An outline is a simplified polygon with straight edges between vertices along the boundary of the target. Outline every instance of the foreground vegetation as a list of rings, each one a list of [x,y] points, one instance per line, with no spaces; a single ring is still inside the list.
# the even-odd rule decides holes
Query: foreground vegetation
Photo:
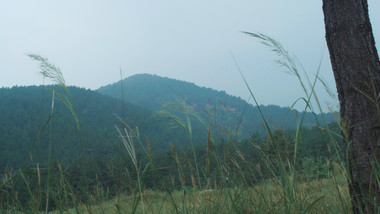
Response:
[[[3,176],[0,201],[2,209],[11,212],[17,211],[28,212],[47,211],[79,213],[85,212],[92,213],[198,213],[244,213],[248,212],[281,213],[320,212],[331,209],[341,212],[350,208],[343,166],[340,161],[329,157],[329,152],[321,149],[328,146],[316,141],[322,147],[305,147],[300,144],[298,150],[303,151],[293,163],[294,151],[294,131],[274,131],[273,136],[274,142],[267,142],[268,138],[256,136],[249,140],[243,141],[216,143],[210,138],[206,145],[200,145],[185,149],[180,149],[173,146],[171,151],[155,154],[149,150],[149,144],[145,147],[146,151],[136,151],[135,145],[141,143],[136,129],[131,129],[122,134],[126,150],[120,157],[99,157],[81,158],[68,166],[55,161],[48,165],[16,171],[8,170]],[[306,146],[318,132],[318,128],[303,130]]]
[[[186,191],[181,191],[177,190],[170,192],[147,191],[143,193],[144,204],[140,203],[136,209],[136,213],[240,213],[350,213],[350,201],[346,179],[342,174],[336,177],[327,179],[319,179],[297,183],[293,198],[289,198],[285,195],[283,187],[275,180],[270,180],[264,183],[258,184],[252,187],[246,187],[238,186],[234,188],[214,189],[203,190],[192,194],[186,194]],[[63,213],[100,213],[131,213],[132,211],[134,196],[121,194],[111,200],[93,205],[80,205],[78,209],[71,209]],[[59,213],[58,211],[53,213]]]
[[[253,213],[349,213],[350,203],[344,166],[336,162],[321,161],[311,158],[303,158],[302,167],[297,169],[288,161],[280,163],[277,160],[271,163],[267,160],[260,163],[248,161],[241,150],[234,146],[233,152],[223,151],[230,160],[225,162],[224,158],[220,156],[220,166],[209,163],[211,167],[207,169],[207,160],[201,159],[199,166],[202,176],[198,182],[194,161],[188,157],[185,152],[181,158],[174,150],[169,156],[174,162],[173,168],[150,167],[150,162],[141,162],[136,165],[119,162],[100,163],[94,160],[83,161],[76,166],[72,165],[65,169],[57,163],[56,169],[52,169],[50,187],[44,182],[38,183],[39,177],[41,181],[47,178],[47,174],[39,175],[37,171],[29,173],[20,171],[17,178],[8,177],[7,185],[3,188],[2,201],[2,209],[10,213],[17,212],[32,212],[57,210],[53,213]],[[210,151],[210,163],[216,157],[216,151]],[[75,173],[68,172],[75,169]],[[159,161],[155,159],[152,163]],[[75,181],[81,178],[84,180]]]

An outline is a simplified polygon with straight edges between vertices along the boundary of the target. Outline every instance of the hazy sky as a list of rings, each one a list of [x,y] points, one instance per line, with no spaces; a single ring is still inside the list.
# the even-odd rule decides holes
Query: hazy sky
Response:
[[[236,67],[232,55],[234,56],[260,104],[277,104],[288,107],[303,94],[300,85],[295,77],[285,73],[284,69],[273,63],[276,58],[275,54],[261,44],[258,40],[241,33],[241,31],[260,32],[268,35],[276,39],[301,61],[306,71],[313,78],[322,57],[322,62],[320,75],[326,80],[332,90],[336,91],[325,40],[322,6],[322,0],[292,0],[288,1],[270,0],[261,1],[255,0],[193,0],[189,1],[175,0],[110,0],[67,0],[63,1],[53,0],[18,0],[2,2],[0,10],[0,87],[8,87],[16,85],[39,85],[44,82],[39,74],[38,64],[25,55],[29,53],[35,53],[47,58],[61,69],[68,85],[74,85],[94,89],[120,80],[120,67],[123,71],[124,77],[140,73],[149,73],[192,82],[198,85],[225,91],[249,100],[249,93]],[[380,0],[369,0],[370,17],[376,40],[380,40]],[[331,101],[323,90],[318,90],[323,104]]]

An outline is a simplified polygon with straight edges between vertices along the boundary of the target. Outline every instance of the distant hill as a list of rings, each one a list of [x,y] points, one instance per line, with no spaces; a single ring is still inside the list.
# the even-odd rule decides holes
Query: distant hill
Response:
[[[120,100],[103,95],[98,92],[75,87],[69,87],[73,100],[73,104],[79,118],[80,130],[80,135],[76,128],[76,124],[69,110],[60,102],[56,93],[55,99],[51,130],[49,118],[52,104],[52,88],[58,90],[53,86],[31,86],[27,87],[0,88],[0,134],[0,168],[7,166],[14,167],[20,167],[26,164],[35,163],[39,161],[44,162],[48,159],[49,136],[52,140],[52,157],[65,162],[70,162],[80,155],[111,156],[125,150],[114,126],[121,124],[113,114],[117,114],[122,118],[123,111],[125,120],[131,127],[138,126],[141,142],[144,146],[148,140],[155,151],[168,149],[170,144],[176,145],[189,143],[186,131],[179,129],[173,132],[171,123],[153,112],[129,103],[124,103],[124,111]],[[46,125],[38,140],[37,137],[39,132],[46,123]],[[140,143],[136,142],[134,146],[139,147]]]
[[[59,95],[55,96],[53,116],[51,122],[49,118],[52,104],[52,89],[60,91],[54,86],[39,86],[0,88],[0,134],[0,168],[7,166],[18,167],[48,160],[49,137],[52,143],[52,157],[65,162],[70,162],[81,155],[110,156],[125,152],[114,126],[120,124],[113,114],[119,115],[132,127],[138,127],[141,143],[135,142],[136,147],[146,146],[148,141],[154,152],[167,150],[171,144],[185,146],[207,142],[208,130],[216,143],[226,139],[245,139],[257,134],[265,134],[262,119],[257,108],[240,98],[229,95],[224,92],[197,86],[192,83],[146,74],[132,76],[123,80],[123,84],[117,83],[105,86],[95,91],[74,87],[68,87],[72,96],[73,104],[78,116],[80,127],[80,135],[76,129],[76,125],[70,112],[59,100]],[[273,128],[293,129],[296,125],[296,119],[300,119],[302,113],[292,110],[285,116],[289,109],[273,105],[260,107]],[[304,121],[304,127],[310,127],[317,123],[313,114],[307,112]],[[324,115],[328,122],[332,121],[331,115]],[[321,115],[316,115],[317,120],[322,121]],[[124,98],[120,99],[123,92]]]
[[[225,132],[229,130],[232,133],[237,133],[240,137],[245,138],[249,137],[255,133],[259,133],[264,134],[263,121],[261,116],[257,107],[249,104],[244,100],[238,97],[229,95],[223,91],[214,90],[210,88],[200,87],[192,83],[148,74],[137,74],[124,79],[121,85],[120,81],[100,88],[96,91],[117,98],[154,111],[171,108],[177,104],[176,114],[181,114],[178,108],[184,105],[196,112],[207,124],[211,123],[215,132]],[[260,108],[269,122],[271,127],[286,129],[294,129],[296,126],[296,120],[300,120],[302,113],[293,109],[289,112],[288,108],[272,105],[265,106],[261,105]],[[304,127],[309,128],[316,124],[323,123],[322,116],[306,112],[303,124]],[[331,114],[325,114],[326,122],[332,122],[333,118]]]

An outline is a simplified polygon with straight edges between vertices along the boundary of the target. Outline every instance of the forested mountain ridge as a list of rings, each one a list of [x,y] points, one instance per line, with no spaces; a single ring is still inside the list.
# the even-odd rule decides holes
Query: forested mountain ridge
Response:
[[[96,91],[120,99],[124,95],[123,100],[154,111],[165,109],[175,103],[182,105],[184,104],[190,107],[206,121],[211,121],[220,126],[227,127],[234,129],[242,138],[246,138],[257,132],[264,134],[266,129],[263,126],[263,120],[257,107],[249,104],[244,100],[238,97],[229,95],[226,92],[214,90],[210,88],[200,87],[192,83],[148,74],[137,74],[124,79],[121,85],[120,81],[100,88]],[[272,105],[265,106],[261,104],[260,108],[272,127],[284,129],[294,129],[296,126],[296,121],[301,119],[302,113],[298,111],[294,110],[289,111],[289,108]],[[317,115],[307,112],[303,122],[304,127],[309,128],[317,124],[323,124],[323,120],[321,115]],[[333,118],[330,113],[323,115],[328,123],[333,122]]]
[[[52,86],[30,86],[25,87],[0,88],[0,134],[0,168],[5,166],[18,167],[41,160],[46,161],[49,144],[51,138],[53,157],[65,162],[70,162],[78,156],[84,154],[88,155],[101,156],[113,155],[121,151],[122,144],[114,126],[121,124],[114,114],[122,117],[124,111],[124,121],[131,127],[138,126],[141,142],[145,145],[147,138],[151,144],[152,149],[159,150],[167,150],[170,144],[186,144],[188,140],[185,130],[174,131],[170,129],[171,123],[153,112],[125,102],[123,112],[120,100],[93,91],[75,87],[68,87],[72,97],[72,103],[78,116],[80,131],[76,130],[76,123],[69,109],[59,101],[59,88]],[[53,111],[52,110],[52,89],[56,90]],[[51,120],[48,119],[52,115]]]
[[[103,87],[96,91],[75,87],[68,87],[72,97],[72,103],[77,113],[80,126],[80,133],[76,129],[76,125],[70,110],[59,101],[59,96],[55,96],[54,107],[52,111],[52,88],[60,94],[59,88],[54,86],[39,86],[0,88],[0,134],[0,167],[9,166],[13,167],[35,162],[39,159],[47,160],[48,142],[52,142],[53,157],[68,162],[83,154],[98,156],[111,156],[120,151],[125,151],[114,126],[121,124],[114,114],[123,118],[128,125],[139,128],[141,142],[145,145],[148,140],[153,151],[165,151],[172,145],[188,146],[207,142],[208,129],[216,143],[228,138],[247,139],[257,133],[264,134],[263,122],[257,108],[250,105],[242,99],[209,88],[199,87],[194,84],[147,74],[132,76],[124,80],[122,91],[120,82]],[[301,113],[293,110],[289,113],[287,108],[271,105],[269,106],[260,106],[272,126],[277,128],[290,129],[294,128],[296,124],[294,115],[301,115]],[[308,128],[317,122],[311,113],[307,113],[304,122]],[[331,115],[326,115],[327,120],[331,123]],[[125,96],[122,103],[120,98],[122,92]],[[52,112],[52,121],[48,120]],[[317,115],[317,119],[321,119],[321,115]]]

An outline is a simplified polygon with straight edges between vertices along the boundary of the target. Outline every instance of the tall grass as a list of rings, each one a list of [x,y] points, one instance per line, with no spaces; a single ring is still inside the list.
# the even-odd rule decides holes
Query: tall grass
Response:
[[[56,98],[67,107],[67,109],[71,112],[78,135],[80,138],[80,131],[79,120],[73,105],[71,94],[67,87],[64,79],[62,73],[59,68],[52,64],[47,59],[35,54],[28,54],[29,57],[38,62],[41,70],[40,73],[43,77],[51,80],[58,87],[53,87],[51,100],[50,113],[47,119],[41,118],[45,120],[43,124],[31,146],[29,153],[30,162],[36,167],[16,170],[18,172],[6,171],[3,176],[3,181],[0,186],[0,190],[4,190],[5,194],[9,203],[6,203],[7,207],[1,207],[0,212],[15,212],[18,210],[27,213],[36,213],[42,211],[47,212],[53,209],[64,210],[69,206],[77,205],[77,199],[73,192],[73,188],[70,184],[66,175],[65,170],[59,162],[54,159],[52,150],[55,141],[53,132]],[[41,137],[46,132],[48,139],[48,158],[46,163],[38,157],[33,157],[40,151],[35,152],[36,148],[36,144],[38,144]],[[21,188],[26,190],[20,192]]]
[[[151,162],[149,162],[142,168],[138,160],[136,155],[135,144],[135,140],[137,140],[141,145],[138,128],[133,129],[120,118],[116,116],[121,122],[123,124],[124,128],[124,135],[116,125],[115,127],[121,140],[122,140],[123,144],[127,151],[129,156],[131,159],[135,168],[137,175],[137,188],[139,193],[139,197],[135,197],[133,201],[134,201],[132,208],[131,213],[135,213],[139,202],[140,200],[142,204],[142,210],[145,214],[143,192],[143,188],[146,178],[148,172],[151,166]],[[147,156],[148,155],[150,154],[146,152]],[[151,160],[151,157],[148,159]]]
[[[289,159],[285,160],[281,159],[279,147],[275,145],[278,143],[267,126],[270,138],[269,140],[274,144],[277,154],[277,162],[279,162],[280,168],[280,175],[276,177],[278,181],[276,183],[280,184],[283,194],[287,201],[284,205],[286,209],[286,213],[294,213],[295,210],[292,210],[293,205],[298,204],[296,200],[298,195],[299,187],[299,182],[297,178],[298,174],[296,170],[297,148],[298,144],[300,143],[301,129],[304,117],[307,110],[311,111],[312,113],[316,114],[311,99],[314,98],[320,114],[322,114],[324,131],[328,132],[333,147],[334,145],[334,154],[333,159],[339,163],[343,163],[345,159],[339,155],[342,153],[339,150],[338,144],[333,136],[334,133],[329,129],[329,124],[327,123],[322,110],[322,107],[315,89],[317,82],[321,82],[329,95],[333,98],[335,97],[327,85],[319,75],[321,64],[321,60],[313,81],[310,79],[308,74],[296,58],[290,55],[288,51],[284,49],[280,43],[274,39],[264,34],[258,33],[243,32],[243,33],[260,40],[262,44],[270,48],[279,58],[274,62],[286,68],[286,72],[292,75],[296,76],[306,96],[302,97],[296,101],[303,100],[305,104],[304,112],[299,123],[298,122],[294,142],[294,152],[293,163],[291,164]],[[348,211],[347,200],[344,200],[344,196],[341,191],[337,187],[338,196],[343,211]],[[343,174],[343,176],[348,176],[344,170],[339,170],[339,174],[333,174],[332,179],[338,187],[337,177]],[[312,202],[303,212],[308,211],[317,201],[321,200],[323,196]],[[245,79],[241,72],[240,72],[252,96],[254,96]],[[305,78],[302,78],[298,65],[300,65]],[[288,164],[288,173],[285,169]],[[264,122],[266,118],[262,115]],[[259,107],[255,99],[254,99],[258,108]],[[304,200],[305,196],[300,199]],[[338,136],[342,139],[344,137]],[[335,121],[339,123],[339,120]],[[298,212],[302,210],[297,210]]]

